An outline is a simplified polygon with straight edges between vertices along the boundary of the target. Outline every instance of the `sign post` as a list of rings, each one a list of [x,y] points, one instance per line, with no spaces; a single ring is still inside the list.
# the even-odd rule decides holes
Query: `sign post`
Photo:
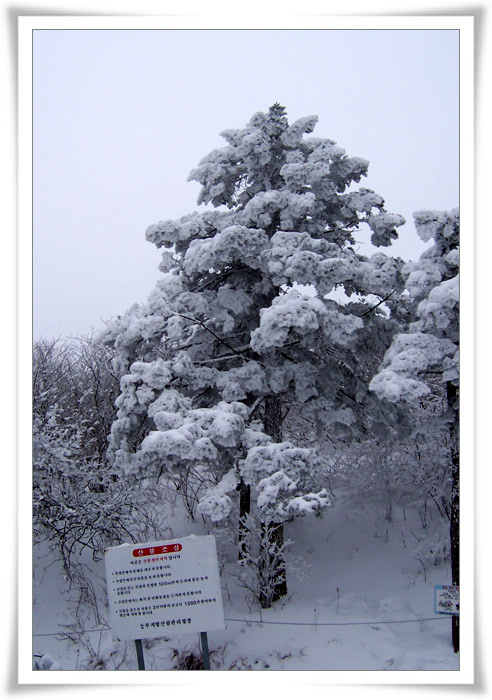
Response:
[[[121,640],[135,640],[139,670],[145,670],[142,645],[142,639],[189,633],[200,633],[204,668],[210,670],[207,634],[204,630],[220,630],[225,628],[225,624],[215,540],[214,536],[191,536],[172,540],[130,545],[126,544],[105,550],[106,574],[111,626],[114,638]]]
[[[210,659],[209,654],[208,643],[207,632],[201,632],[200,635],[201,641],[202,655],[204,670],[210,670]]]
[[[145,666],[143,652],[142,640],[140,639],[136,639],[135,641],[137,657],[138,669],[141,670],[145,670]]]

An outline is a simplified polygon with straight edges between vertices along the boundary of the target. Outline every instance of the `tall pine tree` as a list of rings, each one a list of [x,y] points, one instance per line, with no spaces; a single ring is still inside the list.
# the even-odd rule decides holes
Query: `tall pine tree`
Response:
[[[452,584],[459,587],[459,209],[448,211],[421,210],[414,214],[416,229],[423,241],[433,241],[433,245],[425,251],[418,262],[408,263],[403,271],[409,296],[409,306],[415,310],[412,321],[403,333],[397,334],[386,354],[379,373],[373,379],[370,386],[381,397],[393,402],[405,401],[413,404],[421,397],[431,392],[431,379],[440,377],[447,399],[447,406],[440,420],[441,425],[448,428],[449,439],[448,472],[451,483],[450,522],[450,540]],[[456,652],[459,646],[458,617],[453,616],[453,643]]]
[[[318,119],[312,115],[289,124],[284,107],[276,103],[265,113],[256,113],[245,128],[223,131],[227,145],[208,154],[188,176],[202,185],[197,203],[205,207],[177,220],[161,221],[147,228],[147,239],[163,250],[161,269],[164,274],[144,306],[137,305],[106,328],[105,337],[117,350],[122,378],[117,417],[110,436],[110,457],[123,471],[139,476],[181,474],[184,480],[193,468],[214,482],[203,495],[198,508],[215,522],[229,516],[235,497],[239,497],[241,522],[253,514],[259,521],[268,541],[269,557],[261,565],[273,570],[274,585],[259,598],[264,607],[287,592],[283,553],[283,523],[296,516],[315,513],[331,503],[329,495],[319,483],[317,468],[320,458],[314,448],[299,447],[284,438],[284,419],[293,406],[311,416],[320,430],[350,434],[362,430],[383,435],[389,420],[397,424],[397,406],[389,418],[378,396],[367,391],[368,382],[390,342],[396,327],[389,311],[402,288],[401,261],[378,252],[367,258],[355,251],[356,233],[363,224],[369,227],[373,246],[390,246],[404,218],[386,211],[383,198],[368,188],[353,188],[367,172],[368,161],[351,156],[329,139],[309,137]]]

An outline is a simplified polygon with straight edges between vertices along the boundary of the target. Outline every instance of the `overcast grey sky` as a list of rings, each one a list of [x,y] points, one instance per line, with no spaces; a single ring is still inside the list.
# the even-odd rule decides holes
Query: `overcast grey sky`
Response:
[[[290,121],[315,113],[320,117],[314,135],[333,139],[351,155],[369,159],[369,177],[362,183],[385,197],[387,210],[403,214],[408,222],[400,231],[400,240],[385,252],[416,260],[424,248],[413,230],[412,213],[421,208],[449,209],[459,205],[459,34],[457,30],[414,30],[35,30],[33,46],[33,338],[86,334],[137,302],[144,302],[158,278],[159,251],[144,239],[146,226],[161,219],[176,218],[195,209],[199,184],[185,182],[190,170],[212,149],[226,144],[218,133],[228,128],[243,127],[256,111],[266,111],[276,100],[286,107]]]

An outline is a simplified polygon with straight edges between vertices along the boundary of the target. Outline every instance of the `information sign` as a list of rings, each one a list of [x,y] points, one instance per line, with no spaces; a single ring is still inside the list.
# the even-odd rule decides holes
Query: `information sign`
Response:
[[[459,615],[459,587],[457,586],[435,585],[435,614]]]
[[[177,634],[225,629],[225,625],[217,556],[214,536],[191,536],[171,540],[132,545],[127,544],[107,549],[105,553],[106,574],[112,631],[115,638],[121,640],[130,640],[161,637]]]

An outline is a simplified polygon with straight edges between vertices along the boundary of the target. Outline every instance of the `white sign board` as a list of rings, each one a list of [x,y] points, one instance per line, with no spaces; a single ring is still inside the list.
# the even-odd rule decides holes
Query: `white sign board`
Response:
[[[457,586],[435,585],[435,614],[459,615],[459,587]]]
[[[134,545],[127,544],[107,549],[105,553],[106,574],[111,624],[114,637],[120,640],[146,639],[193,632],[201,632],[224,629],[225,625],[215,538],[211,536],[190,536],[185,538]]]

